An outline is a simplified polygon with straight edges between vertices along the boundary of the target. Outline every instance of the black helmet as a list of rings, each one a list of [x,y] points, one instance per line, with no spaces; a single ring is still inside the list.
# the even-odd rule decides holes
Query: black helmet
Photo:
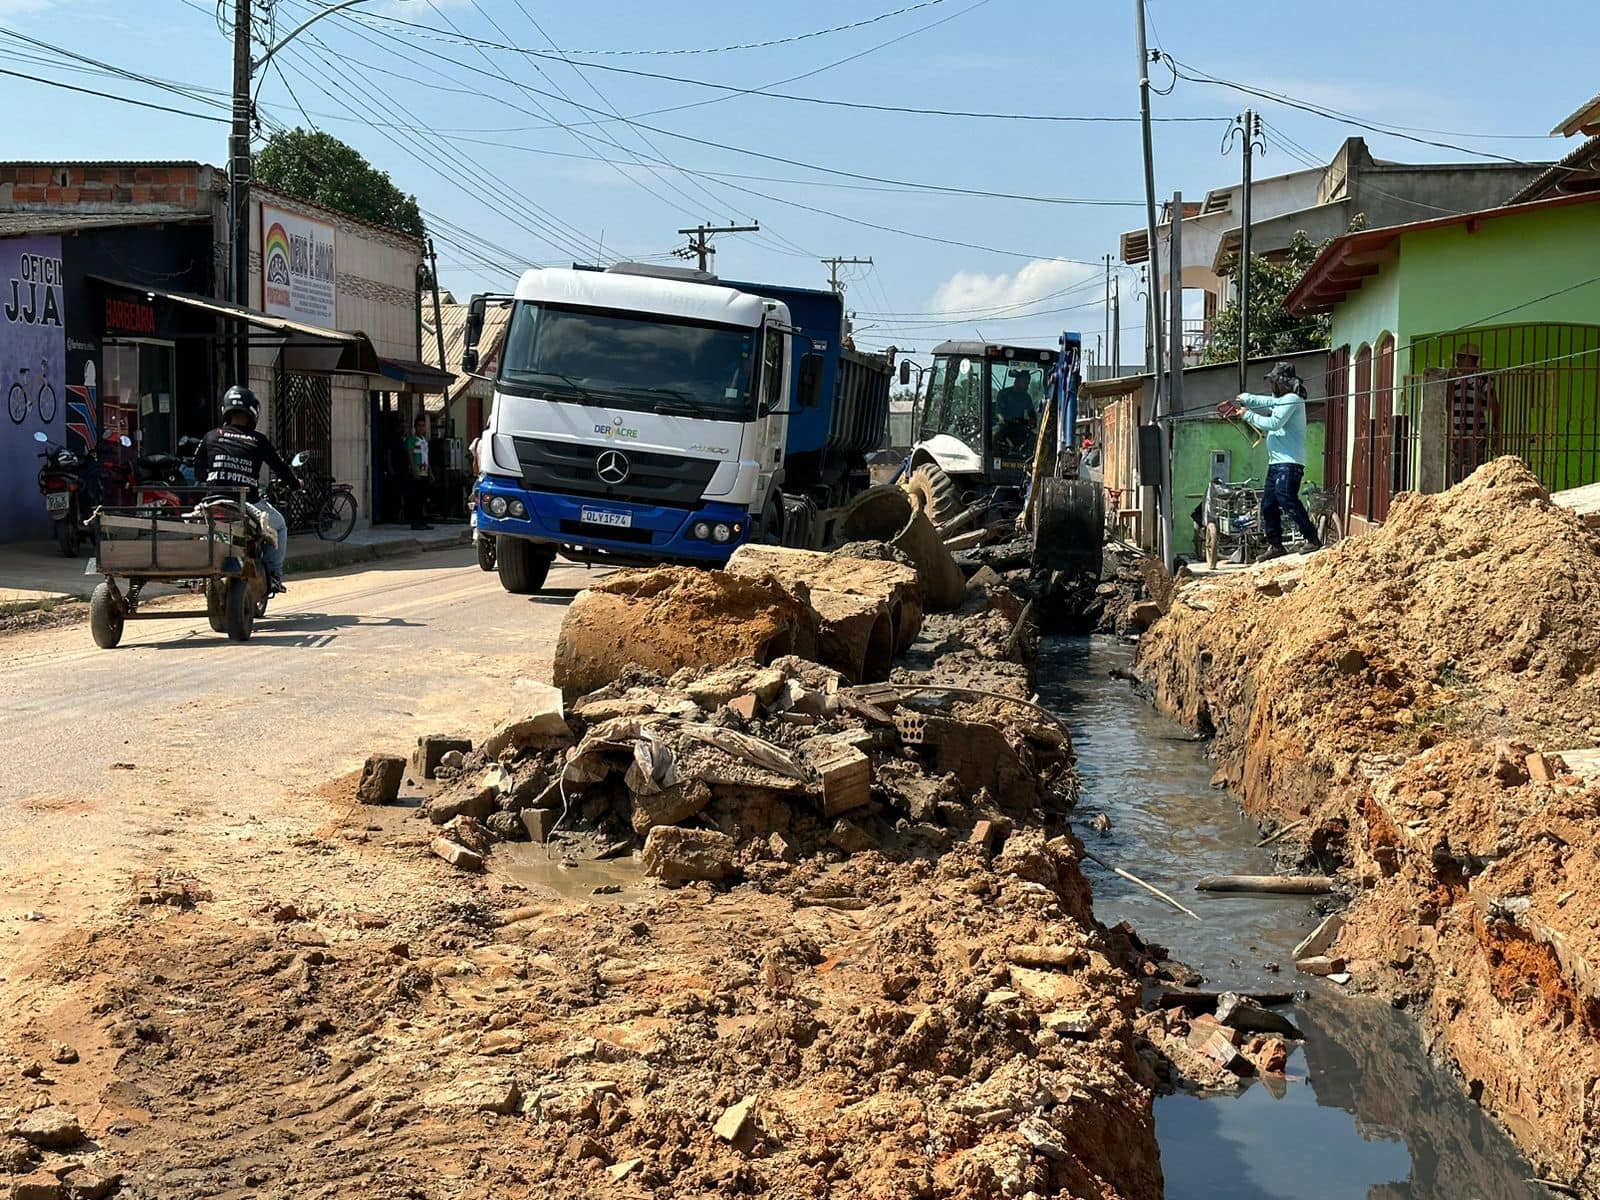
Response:
[[[259,414],[259,403],[253,391],[246,387],[235,385],[226,392],[222,400],[221,409],[221,419],[226,424],[230,415],[235,412],[243,412],[247,414],[250,428],[255,428]]]

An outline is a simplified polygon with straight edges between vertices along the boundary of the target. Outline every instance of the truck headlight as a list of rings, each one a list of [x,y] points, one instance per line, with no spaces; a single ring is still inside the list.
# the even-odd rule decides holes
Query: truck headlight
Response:
[[[713,540],[718,543],[725,543],[729,541],[732,535],[732,531],[729,525],[719,522],[714,527],[712,532]]]
[[[509,505],[509,511],[512,517],[521,519],[525,519],[528,514],[526,507],[522,501],[518,500],[512,500]]]
[[[692,536],[697,539],[702,540],[708,540],[711,536],[711,527],[709,523],[704,521],[700,521],[695,524],[692,529]]]
[[[507,513],[509,506],[505,498],[497,495],[490,498],[486,506],[491,516],[497,518],[503,518]]]

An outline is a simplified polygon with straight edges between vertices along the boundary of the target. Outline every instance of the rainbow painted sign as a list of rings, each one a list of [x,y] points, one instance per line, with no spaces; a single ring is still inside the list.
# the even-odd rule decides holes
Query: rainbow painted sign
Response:
[[[330,328],[336,326],[336,294],[335,227],[263,204],[260,213],[262,264],[262,310],[267,313]]]

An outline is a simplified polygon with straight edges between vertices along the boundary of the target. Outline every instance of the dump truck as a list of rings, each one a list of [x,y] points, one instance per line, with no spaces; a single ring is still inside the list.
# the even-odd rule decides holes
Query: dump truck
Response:
[[[479,442],[476,505],[478,536],[493,536],[499,580],[511,592],[538,592],[554,559],[613,565],[724,564],[739,545],[752,541],[815,549],[827,544],[850,501],[870,486],[867,456],[883,445],[893,360],[847,348],[843,301],[836,293],[764,283],[723,282],[706,272],[623,263],[603,270],[546,268],[526,271],[513,294],[474,296],[469,310],[463,368],[477,370],[476,342],[489,304],[509,304],[513,310],[499,365],[490,420]]]

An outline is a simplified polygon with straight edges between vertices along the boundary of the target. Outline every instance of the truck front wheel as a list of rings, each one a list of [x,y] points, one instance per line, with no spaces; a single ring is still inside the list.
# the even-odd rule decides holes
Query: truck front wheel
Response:
[[[754,542],[766,545],[783,545],[783,525],[778,502],[775,498],[767,504],[760,517],[755,532]]]
[[[536,594],[544,585],[554,556],[524,539],[496,535],[495,566],[504,590],[514,594]]]

